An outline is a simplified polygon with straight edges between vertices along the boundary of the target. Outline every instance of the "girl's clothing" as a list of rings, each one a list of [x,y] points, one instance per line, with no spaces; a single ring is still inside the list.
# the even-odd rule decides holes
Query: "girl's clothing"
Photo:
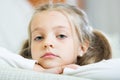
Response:
[[[4,48],[0,47],[0,59],[4,60],[4,61],[10,65],[12,67],[26,69],[31,69],[29,70],[33,69],[34,66],[36,61],[34,60],[32,60],[24,58],[21,56],[17,54],[11,52]]]
[[[70,68],[65,68],[63,74],[68,75],[79,77],[90,78],[88,79],[103,80],[120,80],[120,59],[112,59],[108,60],[104,60],[97,63],[89,64],[84,66],[80,66],[79,68],[75,70]]]
[[[116,80],[120,79],[120,71],[119,73],[120,69],[120,59],[112,59],[108,60],[104,60],[100,62],[96,63],[83,66],[81,66],[77,69],[76,70],[68,68],[65,68],[63,72],[64,75],[69,75],[79,77],[92,79],[99,80]],[[37,63],[37,61],[24,58],[21,56],[13,53],[4,48],[0,47],[0,61],[1,59],[3,60],[12,67],[26,69],[32,70],[35,64],[36,61]]]

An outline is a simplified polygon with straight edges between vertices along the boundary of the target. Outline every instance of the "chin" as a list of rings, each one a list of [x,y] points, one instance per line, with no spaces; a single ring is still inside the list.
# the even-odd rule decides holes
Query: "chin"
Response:
[[[62,66],[64,63],[60,60],[51,60],[47,59],[49,60],[42,60],[44,61],[40,60],[39,64],[44,68],[47,69],[58,67]]]
[[[48,69],[58,67],[61,65],[42,65],[43,68]]]
[[[62,65],[58,63],[44,63],[46,64],[41,64],[42,67],[46,69],[47,69],[58,67]]]

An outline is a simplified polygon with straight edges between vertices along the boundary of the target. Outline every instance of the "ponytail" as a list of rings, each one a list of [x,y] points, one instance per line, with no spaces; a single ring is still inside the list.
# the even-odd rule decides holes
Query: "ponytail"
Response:
[[[22,50],[20,51],[20,55],[24,57],[24,58],[28,58],[31,59],[32,58],[31,55],[31,51],[29,46],[29,42],[30,41],[26,40],[22,47]]]
[[[112,56],[112,52],[111,47],[108,40],[107,39],[102,32],[101,32],[97,30],[93,30],[93,35],[95,36],[92,36],[92,39],[89,47],[87,51],[82,57],[78,56],[77,61],[76,65],[77,64],[80,65],[84,65],[92,63],[98,62],[105,59],[106,60],[111,58]]]

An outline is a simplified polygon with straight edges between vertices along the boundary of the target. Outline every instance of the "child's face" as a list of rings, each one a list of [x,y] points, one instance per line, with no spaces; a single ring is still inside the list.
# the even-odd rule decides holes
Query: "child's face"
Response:
[[[73,32],[70,25],[68,20],[67,20],[66,16],[59,12],[55,11],[43,11],[45,12],[37,13],[35,15],[31,23],[31,38],[32,36],[31,45],[31,50],[32,58],[36,60],[38,60],[39,64],[45,68],[50,68],[54,67],[61,66],[69,64],[75,63],[77,55],[78,55],[78,49],[80,45],[80,43],[79,45],[77,41],[78,40],[74,41],[74,38],[78,36],[74,35],[73,36]]]

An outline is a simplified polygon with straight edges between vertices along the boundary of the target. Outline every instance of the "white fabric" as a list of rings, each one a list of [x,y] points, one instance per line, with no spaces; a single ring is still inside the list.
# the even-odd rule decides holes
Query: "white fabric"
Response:
[[[98,80],[120,80],[120,59],[111,59],[109,60],[104,60],[100,62],[96,63],[83,66],[80,66],[78,69],[74,70],[76,69],[65,68],[63,74],[68,75],[80,77],[82,77]]]
[[[35,62],[38,62],[36,60],[32,60],[24,58],[21,56],[17,54],[11,52],[4,48],[0,47],[0,59],[4,60],[5,62],[6,60],[6,64],[7,63],[11,66],[17,68],[27,69],[32,70],[35,64]]]

